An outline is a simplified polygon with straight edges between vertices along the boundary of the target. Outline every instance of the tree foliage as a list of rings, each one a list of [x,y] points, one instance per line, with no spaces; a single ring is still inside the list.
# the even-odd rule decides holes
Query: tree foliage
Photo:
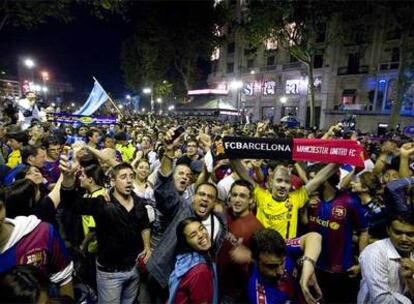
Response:
[[[239,28],[246,40],[251,43],[260,44],[269,39],[275,41],[281,47],[287,50],[291,56],[304,63],[307,69],[310,97],[309,101],[310,105],[310,126],[315,125],[315,91],[313,75],[313,63],[314,57],[320,49],[326,46],[334,37],[327,36],[330,32],[326,32],[326,27],[329,23],[334,13],[336,12],[338,3],[327,1],[313,0],[295,1],[275,0],[251,1],[247,13],[243,18]],[[324,40],[319,40],[319,35],[325,35]]]
[[[117,12],[118,13],[124,12],[126,6],[126,2],[121,0],[94,0],[90,1],[74,0],[52,0],[48,1],[16,0],[0,0],[0,31],[7,27],[23,27],[30,29],[38,25],[46,22],[51,18],[67,22],[72,19],[72,10],[77,7],[82,6],[87,8],[95,17],[103,18],[108,14]]]
[[[414,33],[414,18],[413,20],[414,5],[414,1],[372,1],[371,6],[375,9],[380,9],[385,14],[391,18],[389,26],[400,33],[399,54],[399,59],[400,59],[395,91],[395,99],[393,103],[388,127],[393,129],[400,120],[403,101],[409,93],[409,88],[414,84],[414,77],[413,73],[414,69],[414,56],[413,45],[410,41],[410,34]]]
[[[208,61],[214,47],[217,43],[217,37],[213,34],[218,18],[217,12],[213,8],[212,1],[181,1],[179,2],[160,2],[147,4],[147,7],[140,7],[139,16],[136,17],[136,33],[124,43],[121,56],[121,64],[127,85],[136,92],[144,85],[153,85],[166,80],[173,84],[175,93],[183,96],[198,80],[200,75],[199,64],[203,61]]]

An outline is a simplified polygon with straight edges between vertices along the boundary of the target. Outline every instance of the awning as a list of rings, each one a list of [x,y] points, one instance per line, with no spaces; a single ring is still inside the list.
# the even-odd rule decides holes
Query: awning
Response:
[[[355,96],[356,94],[356,89],[344,89],[342,95],[345,96]]]

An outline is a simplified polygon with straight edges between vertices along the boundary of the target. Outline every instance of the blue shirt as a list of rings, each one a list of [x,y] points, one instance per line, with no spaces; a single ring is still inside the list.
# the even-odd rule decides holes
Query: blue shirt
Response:
[[[322,250],[317,265],[322,270],[335,273],[344,272],[353,265],[352,242],[353,231],[362,231],[367,230],[368,225],[364,214],[365,212],[360,202],[359,197],[351,193],[338,191],[333,199],[329,201],[321,200],[319,204],[309,207],[309,229],[322,235]]]
[[[302,254],[302,250],[300,244],[300,238],[296,238],[291,240],[287,240],[286,243],[287,254],[285,260],[285,271],[283,276],[277,281],[268,279],[261,276],[256,264],[253,263],[248,285],[248,291],[249,303],[256,304],[266,303],[267,304],[284,304],[290,301],[289,303],[296,303],[298,299],[298,295],[300,292],[296,278],[296,273],[295,262]]]

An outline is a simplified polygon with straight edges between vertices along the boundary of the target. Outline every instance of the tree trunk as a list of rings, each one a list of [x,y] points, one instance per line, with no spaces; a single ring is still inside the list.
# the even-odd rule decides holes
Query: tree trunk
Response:
[[[188,93],[189,89],[190,91],[190,86],[188,77],[187,72],[189,71],[184,71],[184,69],[181,64],[178,63],[178,59],[175,59],[174,61],[174,65],[176,69],[179,73],[181,76],[183,80],[184,85]]]
[[[9,14],[4,15],[1,19],[0,26],[0,31],[2,30],[6,23],[9,17]]]
[[[308,80],[308,87],[310,95],[309,104],[310,108],[310,112],[309,127],[314,127],[315,125],[315,89],[314,85],[313,68],[313,62],[312,60],[309,62],[305,63],[307,68]]]
[[[401,107],[405,89],[405,82],[406,84],[404,73],[405,61],[407,52],[408,36],[408,30],[403,29],[402,33],[401,42],[400,41],[399,59],[400,59],[398,71],[398,76],[396,82],[395,90],[395,94],[396,98],[393,104],[391,114],[389,120],[389,129],[395,129],[395,127],[401,118]]]

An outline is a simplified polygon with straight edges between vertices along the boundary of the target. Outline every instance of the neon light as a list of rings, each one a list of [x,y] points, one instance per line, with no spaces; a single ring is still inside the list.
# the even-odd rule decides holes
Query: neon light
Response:
[[[228,90],[214,89],[202,89],[200,90],[192,90],[188,91],[188,95],[194,95],[211,94],[222,94],[226,95],[228,94]]]

